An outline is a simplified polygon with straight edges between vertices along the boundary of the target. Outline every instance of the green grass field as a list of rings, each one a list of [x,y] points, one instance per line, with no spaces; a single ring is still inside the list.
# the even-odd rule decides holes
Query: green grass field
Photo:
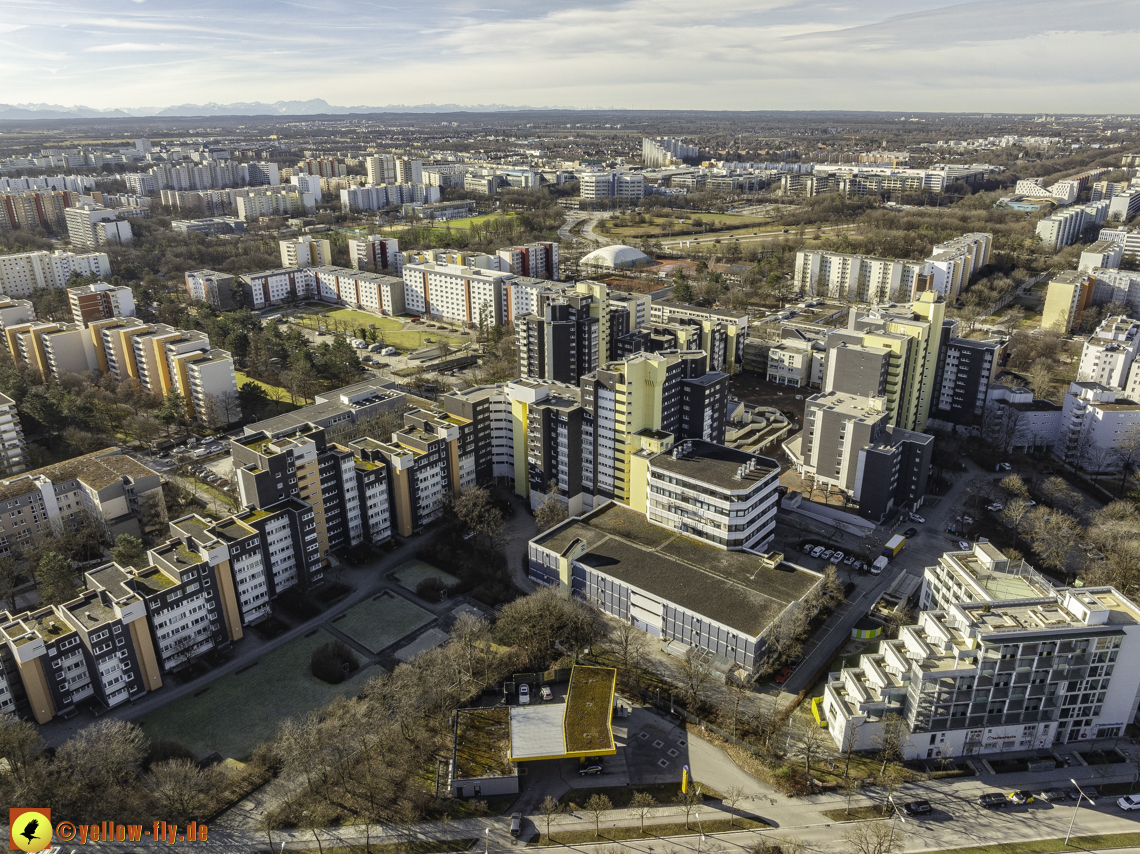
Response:
[[[337,309],[325,312],[330,318],[350,323],[354,326],[362,326],[366,328],[372,326],[387,331],[399,330],[404,326],[404,321],[389,317],[382,317],[365,312],[356,311],[351,309]]]
[[[215,750],[225,757],[245,759],[256,746],[272,737],[282,721],[290,717],[302,717],[326,705],[337,697],[359,692],[359,686],[378,671],[364,667],[340,685],[331,685],[313,676],[309,670],[309,659],[316,648],[333,639],[327,632],[319,630],[310,636],[300,637],[261,657],[255,665],[217,679],[196,695],[179,700],[161,709],[140,722],[145,733],[152,739],[160,738],[181,742],[199,758]]]
[[[457,578],[425,562],[417,560],[413,560],[400,565],[388,575],[393,578],[402,586],[409,590],[414,592],[418,584],[424,580],[433,577],[441,579],[446,585],[450,586],[459,583]]]
[[[495,213],[446,221],[437,221],[434,226],[436,229],[445,229],[449,226],[454,229],[459,228],[469,229],[472,223],[482,224],[488,220],[497,217],[501,217],[504,215]],[[513,212],[509,212],[506,216],[514,216]]]
[[[283,395],[279,403],[274,402],[274,393],[278,388],[255,379],[239,371],[234,371],[239,390],[247,381],[252,382],[265,390],[270,402],[266,406],[267,411],[271,410],[274,414],[290,412],[302,405],[306,405],[312,401],[306,398],[303,403],[291,404],[288,392],[282,389]]]
[[[402,637],[432,621],[434,617],[431,613],[404,599],[389,592],[384,592],[350,609],[341,617],[336,618],[332,625],[374,654],[378,653]]]

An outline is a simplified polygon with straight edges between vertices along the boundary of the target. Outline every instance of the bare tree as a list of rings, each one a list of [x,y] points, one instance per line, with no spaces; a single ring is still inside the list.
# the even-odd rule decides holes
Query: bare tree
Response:
[[[888,713],[882,717],[879,727],[876,731],[873,742],[878,758],[882,761],[881,774],[885,774],[888,763],[901,760],[910,738],[910,732],[904,719],[896,713]]]
[[[746,795],[744,788],[737,785],[726,788],[723,794],[722,803],[728,805],[730,810],[730,828],[734,826],[736,812],[736,808],[740,801],[744,799]]]
[[[595,819],[595,837],[600,836],[600,819],[603,814],[612,810],[614,806],[608,796],[598,793],[594,793],[588,798],[582,808]]]
[[[866,722],[865,718],[856,719],[852,718],[848,723],[843,740],[843,752],[845,757],[844,774],[844,779],[849,778],[849,771],[852,755],[857,747],[859,740],[859,733],[862,727]]]
[[[179,822],[183,823],[194,817],[198,811],[209,799],[220,780],[220,773],[215,765],[203,770],[189,759],[172,759],[152,765],[145,779],[146,788],[164,813],[172,816]]]
[[[894,854],[901,849],[902,838],[895,836],[893,822],[869,821],[871,822],[857,822],[842,831],[842,838],[850,854]]]
[[[824,731],[810,715],[805,713],[797,713],[791,718],[792,736],[793,740],[804,757],[806,774],[810,779],[811,773],[811,761],[813,756],[822,746],[824,742]]]
[[[699,790],[693,788],[690,784],[689,791],[685,792],[681,791],[678,792],[678,801],[685,813],[685,824],[686,830],[689,826],[691,813],[703,803],[703,797]]]
[[[544,799],[539,806],[539,812],[543,817],[546,828],[546,840],[549,844],[551,837],[551,824],[554,817],[564,812],[565,808],[560,801],[552,796],[548,795]]]
[[[691,702],[695,702],[700,696],[704,687],[711,678],[711,666],[708,655],[700,650],[690,647],[681,661],[680,668],[686,696]]]
[[[654,815],[657,802],[653,796],[646,792],[639,792],[635,791],[632,796],[630,802],[629,807],[640,820],[640,833],[644,835],[645,819]]]
[[[851,777],[845,776],[844,780],[840,783],[845,796],[845,801],[846,807],[845,814],[850,815],[852,799],[857,796],[863,787],[863,780],[858,777]]]
[[[1128,476],[1135,469],[1137,462],[1140,458],[1140,424],[1133,423],[1120,434],[1114,443],[1115,447],[1113,457],[1116,464],[1120,467],[1121,475],[1120,489],[1124,489]]]

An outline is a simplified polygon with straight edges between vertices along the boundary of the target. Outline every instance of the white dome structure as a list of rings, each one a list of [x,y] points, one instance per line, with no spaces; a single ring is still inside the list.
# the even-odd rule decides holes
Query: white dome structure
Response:
[[[600,270],[611,270],[635,267],[651,264],[653,260],[637,249],[626,245],[616,244],[602,247],[587,254],[580,260],[580,266],[591,269]]]

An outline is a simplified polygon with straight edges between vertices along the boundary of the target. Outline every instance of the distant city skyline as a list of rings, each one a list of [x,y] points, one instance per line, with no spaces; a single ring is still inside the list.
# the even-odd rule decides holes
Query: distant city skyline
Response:
[[[256,0],[234,4],[208,0],[180,7],[151,0],[114,0],[98,6],[67,0],[5,0],[0,32],[8,48],[0,59],[4,103],[46,103],[132,110],[186,104],[325,100],[334,105],[496,104],[588,108],[790,110],[864,110],[1125,113],[1140,111],[1134,83],[1140,78],[1140,2],[1033,0],[886,0],[872,4],[841,4],[809,0],[742,0],[692,6],[668,0],[568,0],[541,5],[505,0],[486,7],[446,0],[408,5],[334,0],[316,5]]]

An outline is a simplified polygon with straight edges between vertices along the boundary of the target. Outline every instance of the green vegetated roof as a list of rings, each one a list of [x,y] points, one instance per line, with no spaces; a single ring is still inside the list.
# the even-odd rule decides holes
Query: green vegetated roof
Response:
[[[510,775],[513,771],[508,759],[510,744],[510,709],[506,707],[457,709],[457,725],[454,779],[472,779]]]
[[[574,666],[566,698],[566,708],[564,718],[564,733],[567,753],[613,750],[613,738],[611,726],[612,707],[616,676],[614,668]]]

